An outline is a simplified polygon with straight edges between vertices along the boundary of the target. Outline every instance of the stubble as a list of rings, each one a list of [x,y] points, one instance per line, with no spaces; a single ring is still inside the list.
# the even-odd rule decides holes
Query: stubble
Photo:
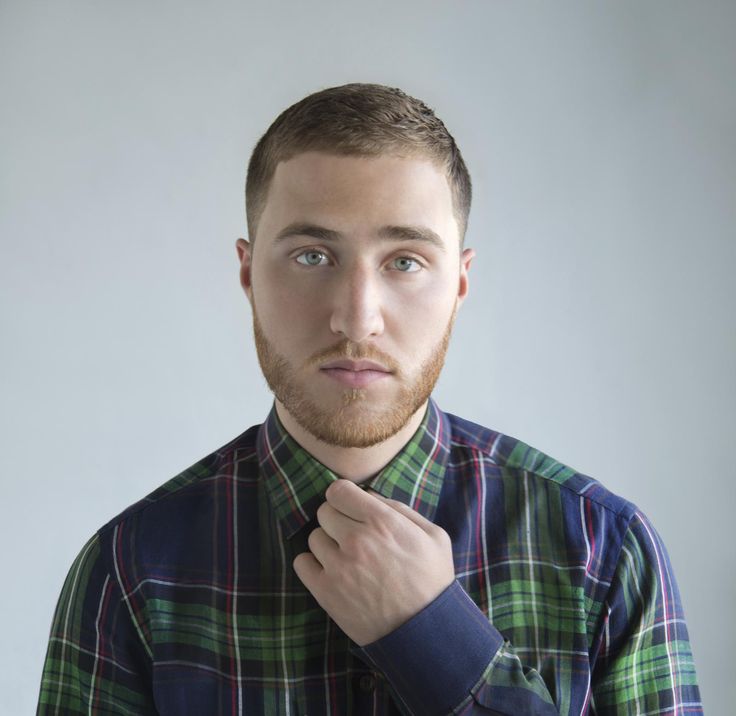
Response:
[[[389,405],[378,405],[371,401],[370,388],[343,388],[341,395],[341,405],[336,408],[321,406],[310,395],[304,380],[284,356],[279,354],[264,332],[253,303],[253,331],[259,363],[269,388],[301,427],[318,439],[330,445],[349,448],[366,448],[387,440],[401,430],[430,396],[440,376],[457,312],[455,307],[441,338],[413,376],[407,376],[393,358],[371,346],[353,343],[346,339],[310,357],[302,370],[305,376],[310,369],[330,361],[343,359],[372,360],[381,363],[394,373],[388,380],[397,380],[400,386],[395,398]]]

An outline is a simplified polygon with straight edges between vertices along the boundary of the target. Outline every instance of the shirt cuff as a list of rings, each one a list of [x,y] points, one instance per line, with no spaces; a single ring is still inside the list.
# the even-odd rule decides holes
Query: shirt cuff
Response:
[[[353,644],[350,649],[356,656],[372,664],[384,674],[396,693],[413,714],[444,714],[471,700],[471,691],[504,643],[504,638],[455,579],[451,585],[422,610],[392,632],[377,640],[362,647]]]

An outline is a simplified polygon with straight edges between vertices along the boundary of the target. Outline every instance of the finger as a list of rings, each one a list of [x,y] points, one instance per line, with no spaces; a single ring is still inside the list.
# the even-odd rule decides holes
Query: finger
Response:
[[[328,502],[324,502],[319,507],[316,514],[318,522],[324,532],[338,545],[342,544],[347,535],[353,532],[363,524],[349,517],[338,510]]]
[[[376,498],[394,510],[407,518],[424,530],[426,532],[431,534],[435,530],[437,526],[415,510],[409,506],[399,501],[388,498],[368,487],[369,495]]]
[[[308,545],[311,552],[323,569],[327,567],[330,562],[333,561],[340,548],[337,542],[323,529],[318,527],[313,530],[308,537]]]
[[[371,499],[371,495],[350,480],[344,479],[336,479],[327,489],[325,493],[326,500],[337,510],[347,516],[359,522],[366,522],[372,516],[385,512],[385,507],[375,500]]]
[[[304,552],[297,555],[293,561],[292,565],[297,575],[307,589],[314,594],[314,592],[318,584],[323,568],[311,552]]]

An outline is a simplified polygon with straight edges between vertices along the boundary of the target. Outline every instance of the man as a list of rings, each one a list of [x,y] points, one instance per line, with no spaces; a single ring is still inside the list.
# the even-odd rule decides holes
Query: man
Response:
[[[701,713],[700,699],[680,598],[665,548],[648,519],[633,505],[599,484],[518,440],[441,411],[430,396],[443,364],[456,312],[467,296],[473,251],[463,247],[471,196],[471,179],[453,139],[428,107],[398,90],[378,85],[351,84],[312,94],[281,113],[253,150],[245,185],[249,241],[236,241],[242,286],[251,306],[258,359],[276,401],[267,419],[210,454],[107,523],[88,541],[71,567],[54,616],[41,687],[39,713],[215,714],[556,714]]]

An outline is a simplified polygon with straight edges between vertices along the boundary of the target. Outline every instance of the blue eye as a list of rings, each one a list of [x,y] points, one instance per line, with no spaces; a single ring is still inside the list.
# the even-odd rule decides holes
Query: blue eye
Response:
[[[399,257],[393,260],[394,266],[401,272],[406,272],[406,273],[418,271],[421,267],[418,262],[414,259],[409,257]]]
[[[299,254],[296,258],[297,262],[303,265],[314,266],[320,265],[322,260],[327,258],[323,252],[314,250],[309,250]]]

